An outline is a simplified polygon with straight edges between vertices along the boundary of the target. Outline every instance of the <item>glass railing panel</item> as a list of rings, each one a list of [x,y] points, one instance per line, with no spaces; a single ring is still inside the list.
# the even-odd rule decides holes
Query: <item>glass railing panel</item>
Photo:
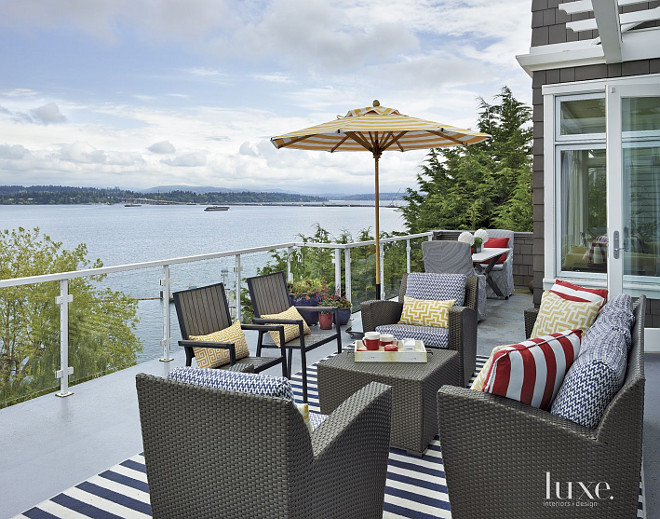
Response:
[[[361,303],[368,300],[376,299],[375,273],[376,263],[375,245],[365,246],[355,247],[351,249],[351,278],[352,294],[351,299],[353,312],[359,311]]]
[[[0,378],[0,408],[56,390],[60,385],[55,373],[60,367],[60,307],[54,302],[59,293],[59,282],[51,282],[39,284],[0,288]]]

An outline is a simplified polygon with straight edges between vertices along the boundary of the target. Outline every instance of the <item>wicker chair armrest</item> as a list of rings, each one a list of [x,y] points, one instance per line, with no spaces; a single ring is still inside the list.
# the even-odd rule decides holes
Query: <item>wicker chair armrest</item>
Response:
[[[367,427],[387,429],[387,440],[389,444],[389,429],[391,410],[391,387],[377,382],[373,382],[354,393],[337,408],[328,417],[312,434],[312,446],[315,457],[327,455],[330,450],[342,447],[345,440],[353,441],[358,438],[348,438],[348,434],[359,436],[366,435],[367,439],[370,434],[365,428]],[[348,429],[357,429],[352,432]]]
[[[538,315],[539,309],[537,308],[530,308],[525,310],[524,311],[525,331],[527,339],[531,336],[536,319]]]
[[[316,483],[311,513],[306,517],[382,517],[391,426],[392,388],[388,385],[372,382],[354,393],[339,406],[311,435],[313,455],[310,480]]]
[[[395,323],[399,321],[404,304],[396,301],[380,300],[365,301],[361,305],[361,313],[363,329],[364,332],[375,330],[377,326]]]
[[[465,386],[475,370],[476,364],[477,340],[477,324],[478,318],[476,309],[465,306],[453,306],[449,312],[449,341],[448,348],[459,352],[459,385]]]

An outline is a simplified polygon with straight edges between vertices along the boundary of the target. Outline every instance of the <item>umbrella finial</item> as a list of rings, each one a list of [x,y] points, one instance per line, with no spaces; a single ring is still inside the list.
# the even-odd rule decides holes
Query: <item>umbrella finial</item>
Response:
[[[373,107],[377,107],[380,106],[380,102],[378,100],[374,100],[372,104]]]

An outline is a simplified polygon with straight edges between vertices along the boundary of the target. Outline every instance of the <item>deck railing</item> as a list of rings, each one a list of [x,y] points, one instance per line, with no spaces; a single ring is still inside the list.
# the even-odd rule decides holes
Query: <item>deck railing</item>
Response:
[[[173,266],[219,259],[233,259],[233,274],[234,296],[232,300],[232,312],[237,319],[241,319],[241,290],[244,284],[243,270],[243,261],[247,256],[268,252],[286,250],[288,276],[291,281],[291,257],[294,249],[308,247],[334,250],[334,285],[341,288],[342,292],[353,302],[354,308],[359,308],[360,297],[354,297],[351,251],[357,248],[375,246],[375,240],[350,243],[290,242],[251,248],[211,253],[106,267],[20,278],[0,280],[0,289],[55,282],[59,282],[59,294],[55,299],[55,304],[59,305],[60,322],[59,331],[60,353],[59,368],[54,375],[54,379],[60,378],[60,388],[56,395],[62,397],[71,395],[69,377],[74,374],[69,358],[69,304],[75,304],[73,297],[69,292],[69,281],[79,278],[95,278],[109,274],[124,273],[156,268],[160,269],[159,289],[162,308],[162,354],[161,361],[171,361],[171,310],[170,299],[172,291],[172,278],[170,270]],[[381,298],[392,297],[392,288],[388,289],[388,284],[385,275],[388,258],[386,253],[388,247],[405,245],[405,271],[410,273],[412,266],[412,245],[422,240],[432,240],[433,231],[380,239],[381,277],[385,282],[381,284]],[[343,252],[344,283],[342,283],[342,250]],[[390,285],[398,287],[398,280],[392,279]],[[228,269],[223,269],[224,276],[228,277]],[[402,272],[398,272],[394,275],[399,279]],[[256,270],[248,274],[255,275]],[[373,276],[373,270],[368,274]]]

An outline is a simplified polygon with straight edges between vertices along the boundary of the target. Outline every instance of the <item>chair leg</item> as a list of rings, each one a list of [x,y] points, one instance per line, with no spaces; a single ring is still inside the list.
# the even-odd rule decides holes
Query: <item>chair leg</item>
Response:
[[[288,357],[287,378],[291,379],[292,370],[293,350],[293,348],[288,348]]]
[[[286,378],[290,378],[289,375],[289,371],[287,367],[287,363],[286,352],[284,348],[280,348],[281,357],[282,371],[282,376]]]
[[[301,348],[301,353],[302,373],[303,395],[303,402],[308,403],[307,388],[307,380],[306,359],[306,355],[305,348]]]
[[[259,331],[258,334],[258,338],[256,352],[256,356],[260,357],[261,355],[262,343],[263,339],[264,331]]]

